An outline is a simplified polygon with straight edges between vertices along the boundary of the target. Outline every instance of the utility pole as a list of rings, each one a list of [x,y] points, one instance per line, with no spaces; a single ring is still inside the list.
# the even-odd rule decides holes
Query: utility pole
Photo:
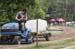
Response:
[[[38,36],[37,38],[38,32],[38,18],[36,21],[36,34],[37,32],[36,39],[36,47],[38,47]]]

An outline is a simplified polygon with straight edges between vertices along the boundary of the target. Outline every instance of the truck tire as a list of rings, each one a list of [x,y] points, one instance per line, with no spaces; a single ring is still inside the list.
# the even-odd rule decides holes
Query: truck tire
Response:
[[[8,42],[8,38],[6,36],[2,36],[1,35],[0,40],[1,38],[0,43],[4,43]]]
[[[20,39],[21,41],[21,36],[14,36],[14,38],[12,42],[13,43],[17,44],[21,44]]]

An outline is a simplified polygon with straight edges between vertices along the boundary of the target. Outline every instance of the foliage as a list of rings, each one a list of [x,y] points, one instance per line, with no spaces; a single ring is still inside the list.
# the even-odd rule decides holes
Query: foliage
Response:
[[[42,18],[44,18],[45,14],[45,12],[42,7],[40,1],[40,0],[33,0],[35,1],[31,0],[0,0],[0,25],[4,23],[10,22],[14,21],[16,14],[18,11],[24,8],[26,8],[28,12],[28,19]],[[45,2],[41,3],[44,4],[44,3]],[[41,0],[42,1],[44,0]]]
[[[54,15],[55,18],[61,17],[65,19],[67,21],[75,21],[75,0],[55,0],[57,1],[53,0],[0,0],[0,25],[5,23],[14,21],[16,14],[18,11],[24,8],[26,8],[28,12],[28,19],[29,19],[43,18],[44,19],[46,15],[46,13],[49,13],[50,15]]]
[[[67,21],[74,21],[75,19],[75,0],[58,0],[54,1],[56,0],[51,0],[50,8],[49,9],[49,13],[54,15],[55,17],[56,18],[61,17],[65,19]]]

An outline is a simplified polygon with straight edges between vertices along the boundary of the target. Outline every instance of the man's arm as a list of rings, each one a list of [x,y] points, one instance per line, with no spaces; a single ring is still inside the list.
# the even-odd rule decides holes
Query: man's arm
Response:
[[[15,20],[16,19],[18,21],[22,20],[17,17],[19,17],[19,13],[17,13],[16,16]]]

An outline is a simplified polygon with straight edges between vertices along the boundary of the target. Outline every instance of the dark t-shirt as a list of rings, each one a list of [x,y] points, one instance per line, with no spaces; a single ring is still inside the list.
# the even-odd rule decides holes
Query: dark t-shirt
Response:
[[[27,20],[27,13],[22,12],[24,11],[19,11],[16,16],[19,20],[21,18],[23,20]]]

